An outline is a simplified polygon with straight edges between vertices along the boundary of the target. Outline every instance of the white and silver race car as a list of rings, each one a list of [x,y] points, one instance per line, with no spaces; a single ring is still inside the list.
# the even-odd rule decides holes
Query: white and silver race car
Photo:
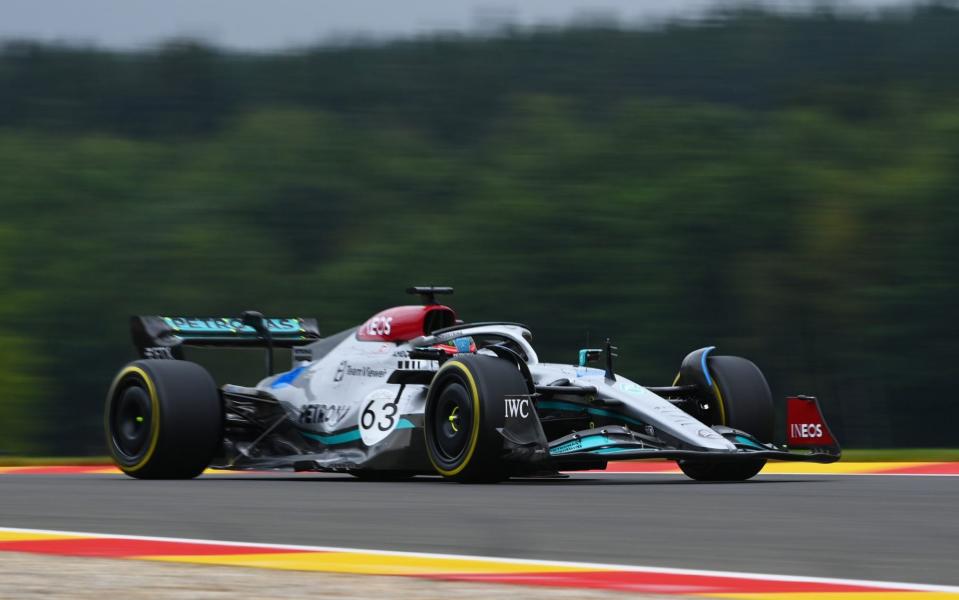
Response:
[[[118,468],[136,478],[192,478],[207,468],[241,470],[286,469],[345,473],[372,479],[396,479],[430,474],[465,482],[495,482],[511,477],[561,477],[563,471],[605,468],[608,460],[675,459],[684,473],[695,480],[746,480],[758,473],[768,459],[834,462],[841,452],[813,396],[787,397],[787,446],[774,443],[774,408],[769,386],[757,366],[744,358],[717,355],[712,347],[698,349],[685,357],[671,385],[647,387],[614,372],[614,346],[580,349],[577,364],[543,363],[533,348],[531,331],[521,324],[506,322],[463,323],[451,308],[437,302],[436,295],[453,293],[450,287],[413,287],[407,291],[422,297],[422,305],[400,306],[379,312],[360,326],[323,338],[314,319],[265,317],[251,310],[236,318],[133,317],[132,334],[141,358],[121,369],[108,392],[105,415],[108,448]],[[183,346],[254,346],[266,349],[268,376],[255,386],[217,385],[205,368],[183,359]],[[274,375],[273,347],[292,348],[292,368]]]

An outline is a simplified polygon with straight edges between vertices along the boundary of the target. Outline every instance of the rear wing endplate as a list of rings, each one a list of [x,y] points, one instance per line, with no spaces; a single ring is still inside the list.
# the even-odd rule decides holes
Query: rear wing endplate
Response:
[[[131,321],[131,335],[139,354],[144,358],[162,358],[183,359],[182,348],[186,346],[266,348],[270,346],[287,348],[310,343],[321,337],[316,319],[298,318],[262,318],[262,324],[268,331],[270,340],[251,326],[244,324],[240,317],[178,317],[156,316],[132,316]]]

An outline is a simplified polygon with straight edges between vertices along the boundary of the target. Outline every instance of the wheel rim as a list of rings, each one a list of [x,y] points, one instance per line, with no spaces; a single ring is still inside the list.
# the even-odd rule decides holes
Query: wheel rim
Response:
[[[456,463],[466,451],[469,444],[472,425],[472,408],[470,396],[466,389],[460,383],[454,382],[444,388],[437,399],[431,426],[436,450],[440,458],[445,462]]]
[[[111,411],[111,425],[112,439],[115,447],[126,459],[136,459],[144,453],[149,443],[152,421],[152,410],[149,392],[136,378],[129,378],[117,392]]]

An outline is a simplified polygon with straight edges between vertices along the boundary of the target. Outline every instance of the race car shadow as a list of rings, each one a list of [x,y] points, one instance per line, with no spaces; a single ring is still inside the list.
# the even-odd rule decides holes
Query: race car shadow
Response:
[[[762,476],[745,481],[701,482],[677,475],[660,475],[636,474],[634,475],[610,477],[606,476],[575,476],[563,478],[514,478],[493,484],[472,484],[486,486],[492,485],[501,486],[650,486],[702,485],[711,486],[735,485],[794,484],[832,481],[830,478],[794,477],[775,476],[771,478]],[[196,481],[292,482],[322,484],[326,485],[345,484],[368,485],[463,485],[465,490],[471,486],[433,476],[418,476],[407,479],[393,481],[362,479],[343,474],[310,473],[298,475],[218,475],[200,478]]]
[[[784,483],[807,483],[817,481],[826,481],[822,479],[754,479],[740,482],[734,481],[701,482],[686,478],[678,477],[645,478],[641,475],[634,478],[574,478],[563,480],[539,479],[511,479],[498,485],[601,485],[610,486],[633,485],[706,485],[710,486],[721,485],[754,485]]]

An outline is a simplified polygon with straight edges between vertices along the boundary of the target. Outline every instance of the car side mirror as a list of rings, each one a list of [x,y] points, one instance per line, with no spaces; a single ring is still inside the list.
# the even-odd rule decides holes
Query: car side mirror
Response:
[[[598,361],[603,352],[603,349],[593,349],[585,348],[579,350],[578,357],[578,366],[584,367],[591,363]]]

